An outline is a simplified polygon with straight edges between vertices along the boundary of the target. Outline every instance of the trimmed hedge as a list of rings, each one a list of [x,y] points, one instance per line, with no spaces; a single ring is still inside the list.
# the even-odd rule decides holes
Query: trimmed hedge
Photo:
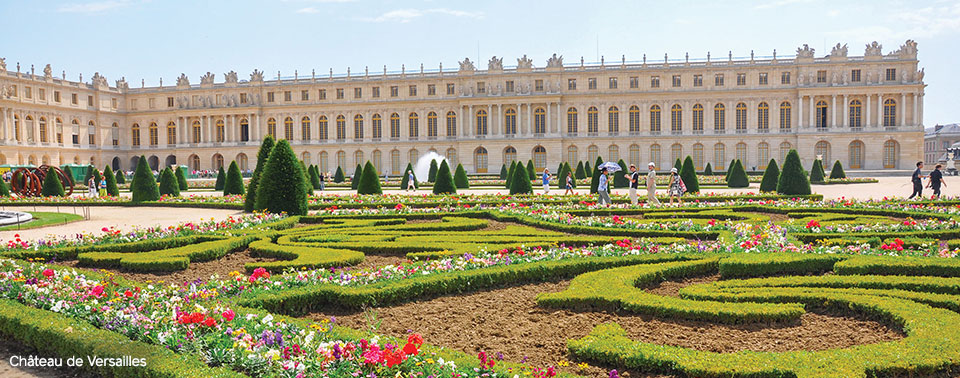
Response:
[[[147,164],[145,156],[141,156],[138,160],[137,168],[135,172],[130,186],[132,194],[132,202],[137,203],[147,201],[157,201],[160,196],[159,189],[155,179]]]
[[[215,183],[214,190],[217,191],[223,191],[226,179],[226,173],[223,168],[222,166],[221,166],[218,171]]]
[[[458,163],[454,176],[454,182],[457,189],[468,189],[470,186],[468,177],[465,170],[462,165]]]
[[[811,194],[810,182],[808,181],[807,176],[803,170],[799,155],[796,150],[791,149],[786,156],[782,170],[780,174],[776,189],[777,193],[787,195],[806,195]]]
[[[108,164],[104,169],[104,178],[106,182],[106,190],[108,195],[113,196],[119,196],[120,194],[116,179],[116,175]]]
[[[183,170],[178,166],[173,166],[172,171],[173,169],[179,187],[179,191],[184,192],[189,190],[189,188],[186,177]],[[220,173],[224,172],[222,166],[220,168]]]
[[[439,168],[436,159],[432,159],[429,166],[428,177],[427,182],[433,183],[436,182],[438,170]]]
[[[223,188],[223,195],[244,195],[243,179],[236,161],[232,161],[227,172]]]
[[[257,154],[257,163],[247,187],[243,207],[245,213],[253,212],[256,208],[259,180],[265,166],[272,150],[275,144],[275,141],[272,135],[267,134],[262,141]]]
[[[263,171],[257,190],[255,209],[275,213],[286,213],[290,215],[305,215],[307,211],[307,199],[308,195],[305,183],[304,171],[289,144],[286,140],[280,140],[272,150]]]
[[[771,158],[763,174],[761,183],[759,189],[760,192],[776,192],[780,174],[779,168],[775,159]]]
[[[736,160],[734,163],[733,168],[728,177],[727,182],[727,186],[731,188],[744,188],[749,187],[749,179],[742,164],[741,160]]]
[[[52,169],[47,172],[42,183],[41,192],[42,196],[47,197],[55,196],[62,197],[66,195],[65,191],[58,174]]]
[[[510,195],[521,194],[530,194],[533,192],[531,179],[530,179],[525,167],[521,164],[518,163],[514,170],[510,184]]]
[[[686,187],[688,193],[699,193],[700,191],[698,179],[692,157],[688,155],[684,161],[682,167],[679,172],[680,176]],[[624,172],[628,172],[625,169]]]
[[[443,160],[438,169],[438,171],[435,176],[435,183],[432,188],[433,194],[456,194],[457,190],[457,186],[455,184],[448,164],[446,160]]]
[[[159,186],[159,192],[161,196],[166,195],[166,196],[179,197],[180,195],[180,191],[179,186],[177,180],[172,171],[169,167],[163,169],[160,175]]]
[[[381,188],[378,174],[375,168],[370,161],[367,161],[365,166],[362,170],[362,173],[357,188],[358,194],[382,194],[382,190]]]
[[[408,163],[407,167],[403,172],[401,180],[401,185],[400,190],[407,190],[409,181],[409,175],[413,172],[414,188],[419,188],[419,183],[411,163]]]
[[[842,179],[847,178],[840,160],[836,160],[831,170],[829,178],[832,179]]]

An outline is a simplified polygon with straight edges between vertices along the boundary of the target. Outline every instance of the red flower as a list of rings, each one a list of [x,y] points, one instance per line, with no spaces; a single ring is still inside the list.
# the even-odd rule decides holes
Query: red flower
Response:
[[[408,343],[411,343],[419,347],[420,346],[424,343],[424,340],[422,336],[418,334],[414,333],[408,337]]]
[[[815,219],[813,219],[808,222],[806,226],[807,229],[814,228],[819,228],[820,226],[819,222]]]
[[[212,327],[216,325],[216,320],[212,317],[207,317],[204,322],[203,324],[209,327]]]
[[[408,342],[403,348],[402,350],[404,354],[409,355],[417,355],[419,351],[418,346],[410,342]]]
[[[228,309],[222,313],[222,317],[227,321],[232,321],[235,317],[235,312],[232,310]]]
[[[133,294],[130,290],[126,290],[124,293],[125,296],[128,297],[128,298],[133,296]]]
[[[45,277],[49,278],[54,276],[54,272],[53,270],[48,268],[49,269],[45,269],[42,273]]]
[[[104,291],[104,287],[100,285],[97,285],[92,288],[91,292],[94,296],[99,297]]]

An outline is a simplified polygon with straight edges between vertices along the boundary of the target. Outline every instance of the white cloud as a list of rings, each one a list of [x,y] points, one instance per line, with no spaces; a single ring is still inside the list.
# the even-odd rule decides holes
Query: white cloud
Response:
[[[124,0],[108,0],[102,1],[80,3],[64,4],[57,8],[57,12],[70,13],[96,13],[118,8],[128,5],[130,1]]]
[[[760,10],[761,9],[772,9],[795,4],[808,3],[812,2],[814,0],[779,0],[777,1],[766,1],[754,7],[754,9]]]
[[[401,9],[389,11],[376,17],[368,18],[362,18],[361,21],[374,22],[392,22],[407,23],[419,18],[429,15],[434,14],[458,17],[479,19],[483,18],[483,13],[449,9],[445,8],[435,8],[433,9]]]
[[[319,9],[318,9],[314,7],[307,7],[296,10],[296,13],[301,14],[312,14],[319,13]]]
[[[833,31],[826,34],[850,40],[874,41],[872,40],[901,41],[908,39],[920,39],[931,38],[942,35],[960,34],[960,3],[940,3],[944,5],[939,5],[921,8],[909,8],[894,10],[889,18],[877,23],[885,25],[895,25],[895,27],[883,26],[867,26]]]

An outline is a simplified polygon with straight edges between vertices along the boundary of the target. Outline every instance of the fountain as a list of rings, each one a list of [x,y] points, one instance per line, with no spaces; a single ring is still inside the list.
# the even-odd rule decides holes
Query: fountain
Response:
[[[429,169],[431,161],[436,160],[438,165],[439,166],[443,161],[448,160],[443,156],[433,151],[431,151],[426,154],[418,159],[415,165],[414,163],[413,169],[418,181],[422,182],[427,181],[429,174]]]
[[[0,211],[0,226],[5,226],[28,222],[28,221],[32,220],[32,214],[23,212],[13,211]]]

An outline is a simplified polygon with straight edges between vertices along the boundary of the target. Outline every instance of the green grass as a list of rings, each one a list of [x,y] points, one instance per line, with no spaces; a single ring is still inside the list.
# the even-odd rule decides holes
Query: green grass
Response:
[[[83,217],[79,215],[67,213],[47,212],[27,212],[32,215],[33,219],[28,222],[19,225],[11,225],[0,227],[0,231],[34,229],[48,226],[65,224],[81,220]]]

